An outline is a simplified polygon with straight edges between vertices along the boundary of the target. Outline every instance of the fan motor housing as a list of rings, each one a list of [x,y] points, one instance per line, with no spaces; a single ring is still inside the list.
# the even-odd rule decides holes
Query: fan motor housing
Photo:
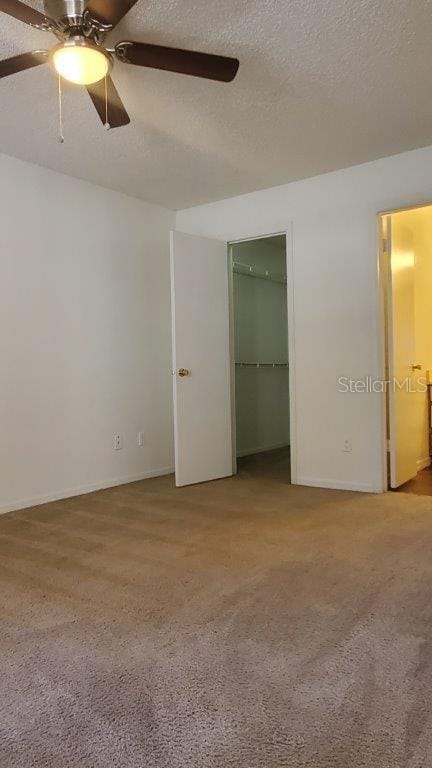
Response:
[[[44,0],[44,8],[48,17],[57,20],[68,18],[73,22],[79,19],[82,19],[85,9],[85,0]]]
[[[87,4],[88,0],[44,0],[45,13],[52,22],[50,29],[60,40],[65,40],[72,37],[79,36],[84,36],[98,44],[102,44],[106,35],[112,28],[112,24],[105,24],[97,18],[94,18],[87,8]]]

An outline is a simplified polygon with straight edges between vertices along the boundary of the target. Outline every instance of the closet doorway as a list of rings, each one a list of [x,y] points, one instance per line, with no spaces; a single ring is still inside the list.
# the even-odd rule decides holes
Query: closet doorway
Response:
[[[232,277],[231,306],[231,375],[233,398],[233,423],[234,471],[257,473],[279,478],[290,483],[290,405],[287,264],[287,242],[286,233],[255,239],[229,243],[229,258]]]

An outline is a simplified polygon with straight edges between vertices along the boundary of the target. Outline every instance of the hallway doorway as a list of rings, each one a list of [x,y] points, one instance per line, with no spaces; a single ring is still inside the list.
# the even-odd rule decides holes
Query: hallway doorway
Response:
[[[432,205],[397,211],[381,216],[383,282],[384,286],[387,420],[388,487],[406,492],[432,495],[432,475],[431,464],[432,442],[432,395]]]

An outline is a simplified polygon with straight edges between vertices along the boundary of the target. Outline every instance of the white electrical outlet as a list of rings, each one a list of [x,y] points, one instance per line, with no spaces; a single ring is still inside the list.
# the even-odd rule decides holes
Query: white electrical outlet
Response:
[[[145,438],[144,433],[143,431],[139,431],[138,436],[138,445],[139,447],[143,447],[145,442]]]
[[[114,436],[114,449],[117,450],[121,450],[122,448],[122,439],[121,435],[118,434]]]
[[[352,452],[352,442],[349,440],[345,440],[343,444],[343,452],[350,453]]]

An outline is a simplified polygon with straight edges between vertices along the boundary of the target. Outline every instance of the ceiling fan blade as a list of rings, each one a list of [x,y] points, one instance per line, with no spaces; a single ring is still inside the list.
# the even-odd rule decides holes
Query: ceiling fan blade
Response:
[[[198,52],[143,43],[131,42],[120,42],[115,47],[115,52],[118,59],[123,62],[135,65],[142,66],[205,78],[225,82],[231,82],[235,77],[239,68],[239,63],[238,59]]]
[[[1,11],[23,22],[33,26],[40,27],[49,26],[51,21],[48,17],[33,8],[18,0],[0,0],[0,11]]]
[[[123,17],[135,4],[138,0],[89,0],[86,6],[91,15],[95,15],[102,23],[116,26]]]
[[[48,60],[48,51],[36,51],[38,52],[20,54],[4,60],[0,60],[0,78],[1,78],[38,66],[47,62]]]
[[[94,84],[87,86],[87,90],[103,124],[113,128],[121,127],[130,123],[130,119],[112,80],[108,75],[106,79],[107,93],[107,107],[105,97],[105,79]]]

